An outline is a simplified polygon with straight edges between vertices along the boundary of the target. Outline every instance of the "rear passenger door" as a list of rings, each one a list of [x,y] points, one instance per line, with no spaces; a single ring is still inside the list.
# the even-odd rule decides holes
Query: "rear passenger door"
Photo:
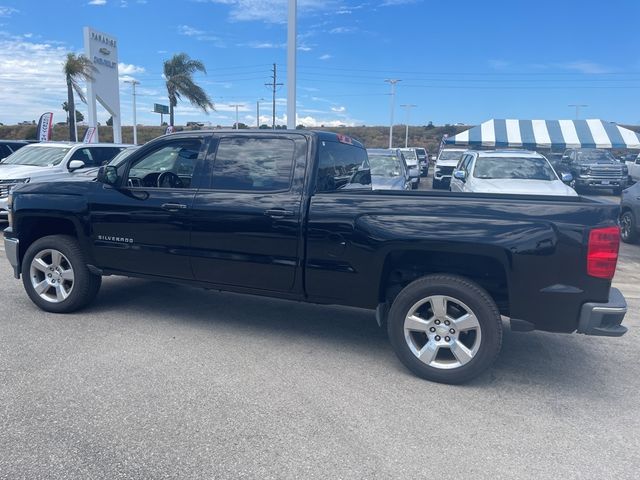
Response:
[[[302,255],[301,228],[303,183],[306,163],[307,141],[305,136],[297,134],[271,136],[239,133],[217,137],[212,143],[207,160],[210,180],[208,186],[197,191],[193,207],[193,225],[191,237],[192,266],[196,280],[222,285],[257,290],[284,292],[291,291],[300,271],[300,259]]]

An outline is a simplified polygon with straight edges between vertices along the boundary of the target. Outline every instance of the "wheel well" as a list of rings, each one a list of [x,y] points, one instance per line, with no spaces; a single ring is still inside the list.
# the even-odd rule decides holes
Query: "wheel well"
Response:
[[[488,256],[448,252],[426,251],[401,251],[390,253],[385,260],[379,291],[379,299],[381,303],[386,302],[392,303],[393,300],[404,287],[413,281],[426,275],[438,273],[455,274],[465,277],[477,283],[487,291],[496,303],[502,315],[509,316],[509,292],[507,275],[504,268],[500,262],[494,258]]]
[[[43,237],[51,235],[69,235],[75,237],[77,236],[76,228],[72,222],[67,219],[47,217],[29,217],[21,220],[19,225],[20,245],[20,260],[22,260],[27,249],[37,240]]]

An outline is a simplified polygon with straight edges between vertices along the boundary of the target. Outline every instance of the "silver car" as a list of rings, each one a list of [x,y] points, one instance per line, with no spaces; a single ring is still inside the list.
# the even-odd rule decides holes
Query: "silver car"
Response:
[[[367,152],[369,160],[372,183],[373,190],[406,190],[411,189],[411,180],[408,174],[406,166],[401,155],[397,150],[389,149],[368,149]]]

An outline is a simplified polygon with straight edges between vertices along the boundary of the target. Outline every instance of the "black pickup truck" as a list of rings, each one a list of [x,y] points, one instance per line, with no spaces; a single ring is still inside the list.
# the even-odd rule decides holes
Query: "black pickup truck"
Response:
[[[390,341],[400,360],[417,375],[437,382],[458,383],[474,377],[489,366],[501,350],[503,317],[510,318],[512,329],[619,336],[627,331],[621,323],[626,312],[625,299],[610,283],[615,272],[619,245],[618,208],[581,198],[423,192],[371,191],[367,154],[362,145],[348,137],[331,133],[296,131],[201,131],[164,136],[148,143],[119,163],[102,167],[95,182],[25,184],[15,189],[10,198],[10,225],[5,231],[5,251],[32,302],[48,312],[66,313],[85,307],[97,296],[103,275],[120,275],[186,283],[195,286],[325,304],[337,304],[375,310],[379,324],[387,325]]]

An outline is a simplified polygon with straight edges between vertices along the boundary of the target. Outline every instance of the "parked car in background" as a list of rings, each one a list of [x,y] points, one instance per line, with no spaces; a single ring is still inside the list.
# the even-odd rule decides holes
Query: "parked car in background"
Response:
[[[559,177],[545,157],[535,152],[520,150],[491,150],[489,151],[468,151],[463,154],[462,158],[453,173],[450,188],[452,192],[495,193],[537,195],[570,196],[577,196],[576,191],[562,182],[571,182],[570,174],[566,174],[564,178]]]
[[[620,155],[616,157],[614,157],[622,163],[626,163],[630,161],[633,162],[636,158],[638,154],[637,150],[636,152],[631,152]]]
[[[622,240],[627,243],[636,243],[640,235],[640,183],[637,183],[631,187],[626,189],[622,192],[621,205],[621,214],[620,218],[621,236]]]
[[[615,159],[609,151],[601,149],[585,148],[580,149],[570,149],[566,150],[563,156],[562,162],[567,171],[574,177],[570,185],[577,191],[587,188],[604,189],[612,189],[615,195],[619,195],[628,183],[628,168]]]
[[[96,175],[99,167],[106,164],[128,145],[106,144],[91,144],[56,142],[45,142],[26,145],[3,160],[0,164],[0,218],[7,216],[7,198],[11,189],[17,185],[26,183],[71,180],[76,176],[85,174],[88,169],[93,169]]]
[[[423,148],[415,148],[415,150],[420,168],[421,175],[427,178],[429,171],[429,161],[428,152]]]
[[[626,160],[625,164],[628,170],[628,177],[631,182],[640,182],[640,153],[630,160]]]
[[[396,149],[367,149],[370,167],[372,186],[373,190],[407,190],[411,189],[411,179],[405,162],[401,153]]]
[[[405,159],[407,165],[409,169],[416,168],[418,169],[418,173],[420,173],[420,167],[419,162],[415,148],[400,148],[400,152],[401,151]],[[420,175],[418,175],[417,180],[414,181],[415,185],[414,190],[420,182]]]
[[[438,155],[435,162],[433,181],[433,189],[449,189],[452,174],[466,149],[462,148],[450,148],[441,150]]]
[[[29,141],[17,140],[0,140],[0,163],[4,159],[19,149],[29,144]]]

